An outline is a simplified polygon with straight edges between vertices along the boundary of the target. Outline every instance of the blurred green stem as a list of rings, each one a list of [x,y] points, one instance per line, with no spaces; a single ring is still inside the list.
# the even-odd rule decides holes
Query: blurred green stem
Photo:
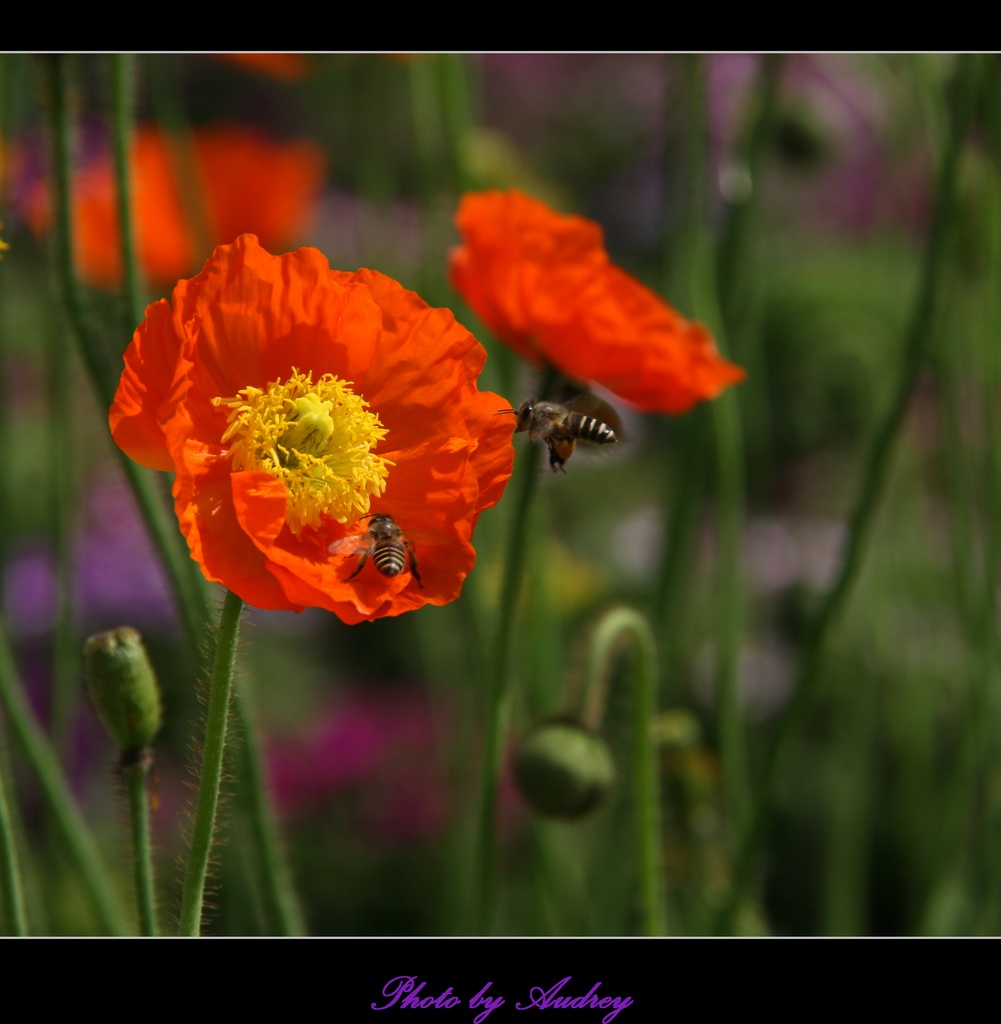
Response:
[[[65,842],[67,851],[76,865],[103,928],[112,935],[127,934],[128,930],[117,895],[107,874],[96,845],[78,809],[65,780],[58,761],[45,735],[36,722],[21,688],[5,629],[0,622],[0,702],[6,713],[12,730],[38,780],[43,797],[55,823]]]
[[[731,190],[726,199],[725,215],[717,252],[717,262],[719,281],[719,302],[723,317],[737,353],[736,339],[747,340],[747,327],[754,262],[748,258],[760,203],[760,176],[778,110],[778,89],[785,57],[779,54],[764,54],[759,57],[760,64],[751,98],[748,125],[733,156],[734,163],[742,178],[741,185]],[[746,355],[744,344],[739,346],[739,357],[743,360]]]
[[[14,936],[24,936],[28,934],[28,925],[17,848],[17,841],[7,797],[8,789],[13,793],[13,786],[7,786],[7,770],[10,766],[9,759],[0,753],[0,897],[7,916],[7,927],[4,933]]]
[[[762,267],[768,266],[760,232],[756,230],[761,206],[763,170],[779,107],[779,85],[785,59],[784,55],[766,54],[758,58],[759,66],[747,106],[746,125],[738,138],[727,175],[737,179],[724,198],[725,204],[716,257],[719,293],[719,308],[731,354],[747,372],[747,378],[739,390],[746,450],[755,452],[757,459],[768,458],[774,447],[773,438],[770,377],[772,368],[762,343],[760,320]],[[770,475],[770,464],[758,460],[757,469],[766,478]]]
[[[984,73],[982,93],[987,147],[994,170],[986,216],[988,281],[987,307],[982,314],[985,327],[987,365],[980,396],[985,433],[982,443],[982,472],[986,482],[985,539],[984,567],[980,577],[981,615],[985,660],[985,687],[990,686],[987,698],[992,710],[984,716],[984,729],[989,723],[996,738],[999,725],[997,711],[999,668],[999,639],[996,627],[999,597],[997,582],[1001,568],[1001,447],[996,440],[1001,434],[1001,409],[997,400],[1001,383],[1001,354],[997,341],[1001,333],[1001,238],[1001,189],[998,175],[1001,170],[1001,104],[995,77]],[[990,809],[990,828],[984,830],[987,838],[982,848],[984,878],[988,879],[978,925],[978,934],[997,934],[1001,927],[1001,873],[997,869],[1001,859],[1001,812],[996,796]],[[982,766],[991,756],[989,749],[983,750]]]
[[[483,769],[481,773],[473,883],[473,920],[476,934],[487,934],[490,928],[497,891],[495,856],[496,850],[496,801],[502,766],[503,748],[506,735],[512,696],[509,675],[509,663],[524,567],[528,559],[528,533],[529,515],[538,480],[540,470],[534,447],[527,446],[526,454],[515,462],[515,481],[507,491],[514,494],[495,637],[488,668],[487,711],[484,746]],[[546,366],[539,384],[538,396],[550,395],[560,376],[554,367]]]
[[[197,936],[200,931],[205,884],[215,827],[221,782],[239,622],[243,601],[231,591],[227,591],[220,619],[216,640],[216,654],[212,677],[206,723],[206,732],[196,813],[182,899],[179,934],[183,936]]]
[[[126,339],[143,319],[139,267],[136,259],[134,226],[131,213],[132,207],[131,199],[132,195],[129,156],[132,123],[131,80],[133,71],[131,57],[126,54],[111,54],[110,59],[111,120],[113,132],[113,147],[121,259],[124,272],[126,307]]]
[[[680,702],[685,692],[684,615],[691,578],[691,566],[697,550],[696,538],[705,490],[705,465],[709,455],[708,411],[698,407],[676,425],[676,433],[671,436],[678,441],[682,452],[679,473],[665,466],[662,506],[668,509],[665,540],[651,600],[651,616],[661,643],[662,692],[667,703]],[[671,458],[665,445],[665,460]]]
[[[43,58],[49,73],[52,102],[51,124],[55,154],[56,188],[55,207],[57,212],[56,255],[70,324],[77,338],[84,363],[99,401],[104,408],[110,408],[114,395],[113,380],[119,376],[111,370],[97,334],[91,329],[84,311],[80,288],[75,275],[72,257],[73,245],[70,187],[71,159],[67,61],[74,58],[61,55],[50,55]],[[190,644],[196,650],[202,638],[202,626],[207,617],[203,592],[195,583],[181,535],[168,515],[151,473],[140,467],[114,445],[122,469],[136,498],[144,522],[165,567],[177,600],[177,607]]]
[[[200,268],[204,259],[210,255],[217,240],[212,237],[209,214],[200,184],[197,154],[188,111],[184,101],[185,93],[184,83],[181,76],[183,65],[168,55],[145,55],[143,67],[148,77],[150,100],[156,114],[156,121],[165,133],[168,160],[179,192],[185,228],[191,241],[192,273]]]
[[[976,55],[963,55],[958,58],[954,108],[939,170],[929,237],[902,354],[902,368],[890,405],[877,431],[863,471],[858,498],[848,524],[844,549],[834,582],[824,596],[814,624],[802,651],[791,697],[777,721],[756,786],[753,817],[743,834],[730,895],[722,909],[718,927],[726,930],[749,880],[756,851],[765,833],[765,819],[769,811],[778,767],[788,739],[801,723],[819,684],[827,637],[846,604],[860,570],[876,512],[887,482],[893,452],[918,376],[923,367],[945,268],[949,237],[955,224],[958,164],[973,109],[982,58]]]
[[[127,791],[130,820],[134,881],[141,934],[148,937],[157,935],[155,907],[154,875],[150,837],[149,795],[148,786],[150,771],[153,764],[153,754],[151,748],[143,748],[126,763],[121,765]]]
[[[716,440],[717,518],[717,568],[716,591],[718,603],[716,685],[721,752],[727,805],[736,834],[745,828],[748,812],[746,740],[740,706],[739,681],[740,642],[744,623],[744,590],[742,572],[742,555],[744,472],[740,416],[736,394],[731,389],[713,401],[711,410]],[[686,182],[691,208],[700,219],[689,235],[688,257],[693,313],[711,328],[721,353],[725,350],[716,274],[711,245],[709,198],[706,187],[709,173],[705,126],[707,116],[703,58],[693,55],[685,58],[685,94],[689,101]]]
[[[716,259],[719,294],[716,306],[741,363],[748,371],[749,380],[740,388],[764,396],[764,366],[750,343],[753,331],[750,245],[762,190],[757,185],[777,110],[778,89],[784,58],[780,55],[763,55],[747,126],[732,159],[746,174],[748,189],[727,199]],[[653,599],[653,619],[665,640],[662,669],[670,680],[678,662],[675,652],[678,618],[689,577],[687,570],[706,486],[705,466],[710,452],[706,426],[707,409],[696,409],[678,425],[683,453],[680,480],[673,474],[665,474],[667,488],[664,505],[671,509],[664,553]],[[699,68],[690,62],[685,74],[695,77],[695,88],[687,90],[693,107],[688,151],[693,155],[686,168],[686,182],[694,200],[686,205],[681,230],[680,253],[673,259],[672,231],[665,229],[665,284],[672,263],[678,267],[676,285],[700,315],[704,315],[701,280],[705,280],[708,264],[707,160],[702,135],[704,105],[699,99]],[[665,168],[665,180],[670,181],[675,165],[673,152],[670,165]],[[758,435],[767,432],[767,423],[758,422]],[[763,402],[757,402],[757,419],[761,421]]]
[[[474,91],[470,83],[472,69],[469,60],[461,54],[439,54],[408,62],[407,77],[416,160],[415,164],[422,215],[422,248],[427,257],[420,262],[419,293],[434,305],[450,304],[454,295],[444,288],[439,264],[441,253],[451,245],[454,237],[451,220],[455,197],[471,187],[471,175],[468,168],[471,145],[474,136],[473,121]]]
[[[824,787],[831,808],[824,818],[826,849],[820,882],[822,934],[829,936],[865,935],[868,925],[870,835],[873,822],[874,780],[880,775],[876,756],[877,702],[871,699],[860,700],[855,687],[842,685],[834,695],[830,716],[830,749],[839,753],[827,767]]]
[[[437,238],[443,174],[444,128],[442,124],[436,73],[433,60],[410,60],[407,66],[408,95],[415,150],[414,170],[416,174],[422,217],[422,247],[425,254],[430,252],[429,244],[445,240]],[[425,297],[430,296],[441,276],[436,259],[426,258],[419,261],[417,291]]]
[[[657,707],[656,643],[648,621],[634,609],[619,606],[607,612],[595,627],[589,645],[585,684],[585,704],[581,720],[587,728],[596,730],[603,715],[612,665],[624,637],[629,637],[636,649],[632,742],[636,825],[636,849],[644,934],[648,936],[666,935],[667,931],[665,901],[666,897],[660,831],[660,796],[655,751],[654,723]]]
[[[471,175],[468,166],[473,121],[472,100],[473,92],[469,85],[471,70],[469,60],[463,54],[441,54],[436,57],[436,70],[439,77],[447,155],[455,193],[460,194],[472,187]]]
[[[233,693],[232,700],[238,735],[230,745],[238,768],[238,793],[261,858],[262,872],[261,898],[276,924],[276,934],[283,936],[304,935],[306,927],[268,793],[256,731],[248,700],[243,693]]]
[[[49,504],[57,578],[52,651],[52,692],[49,731],[57,750],[65,750],[73,715],[79,700],[79,638],[73,600],[73,572],[72,518],[75,512],[76,476],[75,440],[78,432],[73,413],[75,407],[70,376],[77,370],[76,364],[66,357],[64,333],[61,324],[46,320],[46,356],[51,426],[49,433],[48,470]]]
[[[956,244],[966,257],[954,277],[955,298],[947,343],[939,345],[937,353],[942,387],[941,413],[945,450],[942,462],[947,474],[949,519],[953,549],[952,565],[961,620],[971,658],[969,673],[971,682],[963,732],[956,739],[956,754],[950,761],[926,905],[916,930],[928,935],[942,925],[935,916],[937,897],[962,872],[979,893],[974,926],[963,920],[959,927],[980,934],[996,934],[1001,913],[1001,884],[996,867],[1001,857],[1001,799],[989,781],[998,733],[998,582],[1001,562],[1001,448],[996,442],[1001,425],[997,398],[1001,384],[1001,356],[997,342],[1001,332],[1001,285],[996,272],[1001,263],[1001,191],[997,183],[1001,164],[1001,111],[995,71],[982,76],[979,100],[989,162],[982,166],[975,151],[966,169],[986,176],[977,193],[976,212],[982,223]],[[975,238],[983,244],[979,265],[970,260]],[[974,305],[969,298],[983,291],[984,300]]]
[[[509,667],[514,625],[526,554],[529,513],[538,480],[539,465],[534,448],[529,448],[516,462],[513,507],[496,629],[488,670],[487,705],[483,760],[480,781],[474,876],[473,934],[489,934],[496,894],[496,802],[512,695],[509,677]]]

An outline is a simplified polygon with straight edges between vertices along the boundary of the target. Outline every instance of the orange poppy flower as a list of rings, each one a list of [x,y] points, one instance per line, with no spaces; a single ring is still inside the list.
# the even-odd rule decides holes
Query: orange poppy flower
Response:
[[[744,378],[744,370],[720,357],[710,334],[704,326],[688,321],[653,292],[609,261],[600,225],[583,217],[559,215],[543,203],[515,190],[464,194],[455,220],[464,244],[451,252],[450,275],[452,283],[490,330],[533,364],[548,363],[572,378],[599,383],[643,411],[682,412]]]
[[[151,303],[125,355],[125,366],[109,416],[113,438],[129,456],[149,468],[173,471],[175,508],[191,551],[205,574],[257,607],[272,609],[327,608],[349,624],[454,600],[475,559],[471,538],[479,512],[496,504],[512,471],[512,421],[495,415],[504,400],[475,386],[486,357],[482,346],[445,310],[432,308],[396,282],[372,270],[332,271],[322,253],[310,247],[273,257],[250,234],[216,250],[198,276],[178,283],[171,299]],[[375,516],[390,516],[397,529],[395,574],[373,552]]]
[[[147,276],[156,282],[172,282],[192,271],[204,257],[203,242],[209,248],[249,231],[258,235],[266,246],[280,247],[295,239],[326,176],[324,151],[312,142],[276,143],[240,126],[196,130],[189,140],[196,178],[194,194],[201,204],[203,240],[192,228],[177,175],[184,168],[184,142],[178,144],[156,126],[143,126],[134,134],[130,150],[137,257]],[[110,157],[90,163],[75,177],[72,188],[76,262],[83,278],[96,287],[115,288],[122,279],[116,193],[112,163]],[[28,220],[39,235],[46,230],[51,219],[47,190],[43,185],[29,201]]]

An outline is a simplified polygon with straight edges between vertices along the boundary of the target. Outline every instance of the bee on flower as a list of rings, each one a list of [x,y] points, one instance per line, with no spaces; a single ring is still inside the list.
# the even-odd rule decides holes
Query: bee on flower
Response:
[[[321,252],[307,247],[278,257],[268,254],[251,234],[217,249],[198,276],[178,283],[171,300],[151,304],[125,355],[125,367],[110,413],[111,431],[120,448],[142,465],[175,473],[173,492],[180,526],[205,575],[257,607],[275,609],[327,608],[349,624],[454,600],[475,560],[471,538],[479,513],[497,503],[512,470],[512,422],[494,416],[500,397],[475,386],[486,357],[481,345],[445,310],[432,308],[395,281],[370,269],[350,273],[331,270]],[[351,572],[356,548],[339,542],[369,530],[374,499],[380,514],[421,535],[421,587],[410,586],[411,573]]]

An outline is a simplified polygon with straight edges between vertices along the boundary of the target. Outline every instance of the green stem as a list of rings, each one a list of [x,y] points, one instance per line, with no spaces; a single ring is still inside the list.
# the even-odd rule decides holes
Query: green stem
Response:
[[[744,725],[740,707],[739,678],[740,640],[744,622],[744,596],[742,557],[744,472],[741,424],[736,393],[729,391],[713,401],[711,412],[716,438],[717,520],[717,654],[716,677],[720,744],[727,804],[737,835],[745,828],[749,810],[747,754]],[[688,181],[694,210],[701,212],[701,231],[693,232],[689,252],[693,312],[711,328],[720,351],[725,351],[723,322],[716,280],[716,270],[710,245],[709,204],[704,183],[708,178],[708,161],[704,131],[705,117],[704,72],[702,58],[694,56],[686,59],[686,94],[689,98]]]
[[[997,175],[1001,165],[1001,100],[985,75],[985,86],[982,90],[985,134],[994,174],[989,207],[987,255],[985,261],[990,276],[986,307],[981,313],[988,345],[984,351],[986,369],[981,386],[981,399],[986,438],[997,438],[1001,429],[1001,413],[998,409],[997,397],[1001,383],[1001,358],[996,341],[1001,333],[1001,281],[996,271],[1001,264],[1001,232],[998,215],[1001,199]],[[999,682],[999,643],[996,627],[999,594],[996,585],[1001,557],[1001,446],[984,438],[981,468],[985,481],[986,506],[984,516],[984,564],[980,579],[985,654],[988,662],[987,671],[992,695]],[[1001,919],[1001,876],[996,868],[1001,856],[1001,810],[994,799],[989,810],[988,825],[981,830],[983,873],[987,880],[977,934],[997,934]],[[997,715],[993,712],[983,717],[997,735]]]
[[[976,278],[984,293],[982,302],[970,302],[971,270],[953,280],[960,294],[953,302],[946,343],[935,352],[942,384],[943,465],[947,471],[949,517],[953,550],[951,561],[957,594],[958,617],[966,633],[969,681],[962,733],[954,739],[955,753],[949,760],[926,888],[926,905],[914,931],[927,935],[942,927],[940,893],[958,877],[968,878],[978,891],[975,927],[961,920],[960,929],[978,934],[994,934],[997,926],[1001,881],[996,870],[1000,832],[998,798],[987,781],[998,731],[996,686],[998,682],[997,583],[1001,549],[1001,481],[998,445],[993,442],[999,426],[997,395],[1001,379],[997,341],[1001,324],[996,268],[1001,264],[1001,233],[998,229],[1001,195],[996,183],[1001,160],[1001,110],[992,75],[984,75],[979,96],[983,132],[994,173],[978,189],[977,212],[983,223],[974,237],[982,238],[985,279]],[[979,412],[975,441],[970,441],[973,408]],[[971,387],[976,387],[977,404],[971,408]]]
[[[685,633],[683,617],[690,594],[691,568],[697,546],[694,540],[699,523],[706,483],[705,465],[709,457],[710,438],[707,428],[708,409],[696,409],[675,427],[681,450],[681,466],[676,474],[665,466],[662,504],[668,511],[665,542],[651,600],[651,616],[661,641],[661,670],[665,701],[681,701],[685,672],[683,653]]]
[[[538,482],[538,461],[532,448],[515,466],[515,479],[508,492],[515,494],[500,603],[497,609],[497,628],[490,653],[487,683],[486,725],[483,746],[483,769],[481,773],[473,877],[473,919],[476,934],[485,935],[489,930],[496,893],[495,863],[496,797],[511,709],[512,694],[508,672],[521,584],[528,555],[528,515]],[[538,395],[548,395],[561,375],[553,367],[546,367],[539,382]]]
[[[170,55],[144,56],[144,68],[148,81],[151,104],[156,115],[156,122],[165,132],[169,165],[180,196],[184,227],[188,233],[191,247],[192,271],[197,271],[219,240],[214,239],[206,202],[200,183],[196,147],[182,80],[182,65]]]
[[[107,874],[96,845],[66,783],[57,759],[47,738],[36,722],[21,689],[5,631],[0,623],[0,702],[6,712],[13,732],[38,780],[42,793],[71,858],[75,862],[102,926],[108,933],[116,935],[127,934],[128,930],[118,898]]]
[[[748,259],[748,251],[760,204],[761,189],[759,183],[761,169],[773,129],[778,108],[778,91],[784,59],[784,55],[766,54],[761,56],[755,91],[751,95],[752,108],[748,120],[748,126],[734,156],[746,174],[749,187],[742,194],[728,197],[723,226],[717,252],[717,263],[719,275],[720,304],[728,329],[735,334],[740,324],[746,324],[750,303],[748,292],[756,261]],[[744,346],[740,347],[741,356],[745,355]]]
[[[495,636],[488,670],[487,709],[483,764],[480,781],[474,872],[473,920],[477,935],[489,932],[496,895],[495,861],[496,827],[496,798],[502,763],[503,745],[506,734],[512,696],[508,671],[518,599],[527,557],[527,542],[529,514],[539,477],[539,463],[533,448],[516,463],[514,481],[509,491],[515,494]],[[550,394],[560,376],[556,368],[545,366],[539,386],[539,397]]]
[[[741,429],[747,439],[745,447],[760,459],[772,450],[772,428],[769,378],[773,370],[761,344],[760,278],[762,267],[769,265],[755,232],[761,206],[763,165],[768,152],[767,144],[773,133],[779,102],[779,87],[784,56],[761,55],[754,89],[749,95],[747,125],[735,148],[733,159],[745,176],[746,187],[734,191],[727,197],[716,255],[719,314],[725,327],[731,353],[747,372],[747,379],[739,389],[742,418]],[[759,461],[764,478],[770,476],[771,466]]]
[[[109,56],[110,67],[111,120],[113,132],[113,147],[120,248],[125,284],[127,331],[131,332],[143,318],[139,270],[135,250],[134,224],[132,219],[131,186],[129,155],[132,119],[131,114],[132,105],[131,98],[132,58],[126,54],[113,54]]]
[[[748,880],[754,856],[763,834],[778,766],[789,737],[794,734],[818,688],[827,636],[845,606],[860,570],[875,516],[888,479],[894,447],[917,379],[924,363],[945,268],[950,232],[955,222],[958,162],[972,113],[981,57],[965,54],[958,59],[956,99],[950,135],[944,148],[938,177],[933,217],[919,282],[902,353],[902,370],[888,411],[875,436],[864,470],[856,504],[850,518],[844,550],[835,580],[823,598],[814,627],[805,643],[790,699],[777,722],[757,784],[755,810],[742,838],[730,896],[722,910],[720,926],[726,928]]]
[[[256,734],[245,694],[233,694],[233,709],[238,728],[238,742],[233,743],[233,753],[239,764],[239,790],[252,833],[260,852],[263,868],[262,897],[277,923],[277,935],[293,936],[306,934],[302,909],[298,901],[268,795]]]
[[[472,188],[471,175],[468,166],[468,155],[474,121],[473,110],[473,93],[469,81],[471,71],[468,59],[460,54],[443,54],[435,58],[435,67],[439,76],[443,123],[450,174],[457,194]]]
[[[7,798],[6,771],[8,764],[7,758],[0,756],[0,895],[7,913],[8,927],[5,933],[14,936],[24,936],[28,934],[28,924],[21,878],[15,831]]]
[[[76,367],[66,358],[65,341],[61,326],[48,322],[45,353],[49,383],[50,424],[48,462],[49,484],[49,503],[57,581],[52,649],[52,693],[49,731],[57,750],[65,751],[73,714],[80,698],[79,675],[80,646],[73,600],[72,520],[76,510],[74,498],[76,493],[75,468],[78,464],[74,444],[78,431],[73,411],[72,392],[72,377]]]
[[[874,788],[872,781],[879,777],[879,764],[874,754],[876,749],[877,705],[873,699],[860,700],[854,687],[840,686],[833,696],[833,706],[830,711],[831,749],[839,752],[838,757],[827,767],[824,790],[830,806],[824,817],[826,829],[826,849],[820,876],[822,935],[861,935],[866,933],[870,890],[868,857],[870,852],[869,837],[873,822]]]
[[[623,636],[631,637],[637,651],[635,699],[633,703],[633,777],[636,805],[636,851],[643,919],[643,935],[654,936],[667,934],[666,911],[666,890],[660,844],[660,798],[654,739],[654,723],[657,707],[657,676],[655,639],[647,619],[632,608],[618,607],[607,612],[596,626],[590,643],[586,670],[584,724],[593,728],[601,718],[606,701],[611,662],[616,656]]]
[[[133,861],[133,874],[141,934],[149,937],[157,935],[155,903],[155,892],[150,829],[148,779],[153,762],[152,750],[148,747],[142,749],[122,767],[127,789]]]
[[[501,770],[503,747],[510,712],[511,694],[508,671],[518,599],[525,563],[529,512],[539,477],[539,465],[533,448],[517,462],[514,504],[495,636],[487,684],[487,717],[479,795],[474,882],[474,908],[475,934],[488,934],[492,918],[495,893],[496,796]]]
[[[183,936],[197,936],[200,931],[205,884],[215,827],[222,773],[239,622],[243,601],[231,591],[227,591],[216,638],[216,656],[212,676],[206,725],[206,733],[196,813],[182,899],[179,934]]]
[[[65,56],[53,55],[43,58],[48,68],[52,99],[51,127],[55,152],[57,229],[56,234],[56,257],[70,324],[77,338],[84,363],[99,401],[104,408],[110,407],[114,397],[113,381],[119,376],[109,368],[107,358],[96,332],[92,330],[84,312],[81,290],[75,274],[72,257],[73,245],[70,191],[70,132],[67,73]],[[122,469],[137,501],[143,519],[168,575],[181,619],[191,647],[197,651],[202,638],[203,624],[208,618],[204,587],[197,584],[194,565],[154,483],[152,474],[138,466],[115,445]]]

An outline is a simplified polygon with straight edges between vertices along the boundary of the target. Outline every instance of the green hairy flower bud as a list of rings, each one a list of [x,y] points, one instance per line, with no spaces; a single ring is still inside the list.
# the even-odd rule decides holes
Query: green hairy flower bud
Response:
[[[523,797],[535,811],[542,815],[566,818],[582,817],[595,809],[610,789],[615,777],[614,763],[608,746],[602,738],[588,731],[576,722],[561,720],[542,725],[525,740],[519,752],[515,767],[517,785]]]
[[[126,753],[151,745],[161,725],[161,708],[157,682],[139,633],[130,626],[93,635],[84,644],[85,673],[92,702],[103,724],[118,747]]]

